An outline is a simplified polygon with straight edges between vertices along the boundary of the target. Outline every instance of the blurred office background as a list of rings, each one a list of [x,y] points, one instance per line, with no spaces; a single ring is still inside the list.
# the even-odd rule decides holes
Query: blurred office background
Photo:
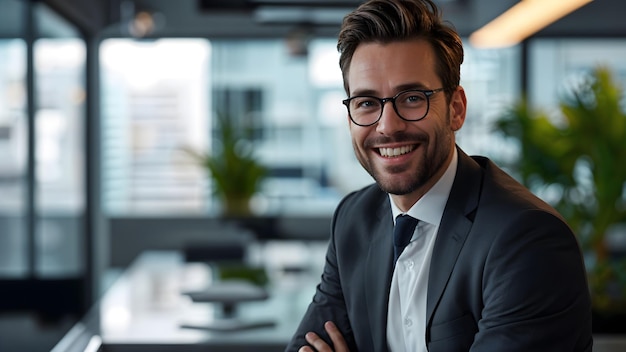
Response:
[[[293,244],[326,241],[333,209],[344,194],[372,182],[353,156],[347,125],[335,38],[342,17],[360,1],[336,1],[58,0],[0,0],[0,351],[48,351],[106,290],[110,277],[129,265],[142,251],[153,249],[181,249],[219,231],[220,202],[212,193],[211,179],[182,149],[210,150],[217,110],[224,112],[242,126],[252,129],[254,151],[270,173],[252,204],[254,216],[267,221],[252,229],[264,241],[283,241]],[[470,154],[482,154],[502,161],[515,155],[517,149],[493,132],[493,121],[506,106],[525,94],[532,104],[554,109],[563,90],[598,64],[609,65],[626,84],[626,4],[619,0],[595,0],[515,46],[493,49],[475,48],[467,41],[469,35],[518,1],[439,0],[445,17],[453,23],[466,41],[466,56],[461,75],[469,100],[466,124],[458,134],[458,143]]]

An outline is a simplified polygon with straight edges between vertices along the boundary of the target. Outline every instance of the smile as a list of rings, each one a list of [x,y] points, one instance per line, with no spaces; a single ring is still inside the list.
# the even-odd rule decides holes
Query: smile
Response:
[[[379,152],[381,156],[390,158],[392,157],[396,157],[401,155],[406,154],[414,150],[416,146],[412,145],[408,145],[410,146],[404,146],[396,148],[379,148]]]

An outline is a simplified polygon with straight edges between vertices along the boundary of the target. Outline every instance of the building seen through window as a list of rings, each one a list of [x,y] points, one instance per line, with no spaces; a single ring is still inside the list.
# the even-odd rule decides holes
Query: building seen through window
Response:
[[[353,155],[345,107],[341,102],[345,97],[334,39],[318,39],[310,41],[306,56],[292,56],[283,40],[241,40],[163,39],[152,41],[136,41],[128,39],[108,39],[103,42],[101,50],[102,81],[103,199],[107,214],[218,214],[219,202],[211,193],[211,181],[206,172],[187,157],[183,149],[187,147],[209,152],[213,145],[211,129],[217,113],[225,114],[243,128],[251,128],[255,154],[270,172],[253,204],[253,210],[259,214],[330,215],[342,196],[372,182]],[[475,51],[468,47],[462,74],[463,83],[468,93],[469,106],[467,122],[459,134],[459,142],[471,153],[491,152],[490,121],[498,108],[514,99],[518,92],[517,49]]]

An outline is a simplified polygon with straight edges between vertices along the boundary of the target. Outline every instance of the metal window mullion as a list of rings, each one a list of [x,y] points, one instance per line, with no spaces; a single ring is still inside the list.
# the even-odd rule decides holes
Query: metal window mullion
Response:
[[[37,223],[36,194],[36,128],[35,124],[36,108],[36,88],[34,48],[36,35],[35,2],[26,2],[24,9],[25,38],[26,46],[26,108],[27,130],[27,146],[25,207],[25,226],[27,241],[27,275],[29,279],[35,279],[37,262],[36,239]]]
[[[85,78],[86,98],[84,131],[85,155],[85,197],[84,222],[85,240],[83,250],[84,254],[83,258],[85,267],[84,277],[85,281],[85,310],[94,302],[100,289],[99,284],[102,257],[100,253],[96,253],[95,248],[102,248],[101,243],[98,243],[99,223],[101,211],[100,172],[100,149],[101,141],[100,137],[99,72],[99,38],[83,34],[86,47],[86,57]]]

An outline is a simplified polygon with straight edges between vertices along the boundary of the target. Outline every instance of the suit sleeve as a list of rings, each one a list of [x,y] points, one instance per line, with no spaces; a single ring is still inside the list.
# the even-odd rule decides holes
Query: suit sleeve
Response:
[[[484,307],[478,325],[479,330],[474,339],[471,352],[491,351],[564,351],[591,350],[590,321],[590,301],[584,266],[576,238],[566,224],[552,214],[540,211],[528,211],[516,219],[512,219],[509,226],[492,244],[485,262],[483,281],[483,299]]]
[[[333,321],[342,333],[351,351],[356,351],[356,348],[352,331],[342,290],[342,285],[337,264],[337,251],[335,237],[336,222],[341,221],[338,216],[341,203],[333,218],[331,229],[331,237],[326,255],[326,259],[321,280],[317,287],[311,303],[308,308],[303,318],[285,351],[296,351],[303,346],[308,345],[304,337],[307,332],[315,332],[329,344],[332,346],[331,339],[325,331],[323,326],[326,321]]]

